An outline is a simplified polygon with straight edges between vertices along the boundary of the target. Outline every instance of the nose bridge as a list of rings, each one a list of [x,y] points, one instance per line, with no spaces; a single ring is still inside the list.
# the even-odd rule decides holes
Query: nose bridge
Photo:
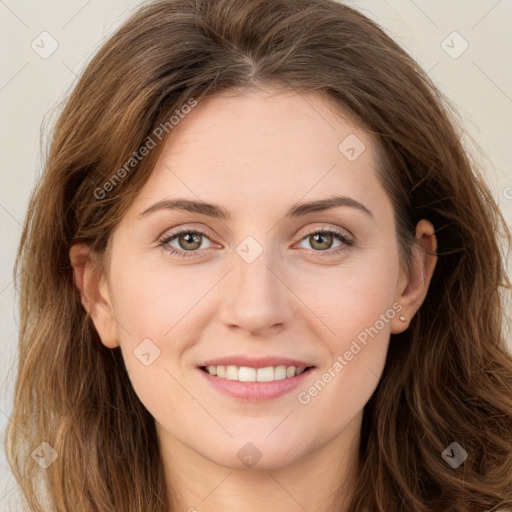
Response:
[[[287,297],[287,288],[278,276],[281,266],[277,262],[274,251],[265,247],[252,237],[247,237],[236,248],[236,252],[233,256],[233,269],[228,278],[228,289],[221,308],[222,319],[225,324],[236,325],[249,331],[255,331],[265,329],[284,322],[288,320],[290,303]]]

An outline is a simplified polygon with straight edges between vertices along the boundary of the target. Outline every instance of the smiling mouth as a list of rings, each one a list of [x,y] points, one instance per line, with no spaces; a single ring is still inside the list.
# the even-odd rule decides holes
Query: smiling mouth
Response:
[[[281,365],[265,367],[266,368],[256,368],[244,366],[228,365],[219,365],[215,366],[200,366],[201,370],[213,376],[223,379],[244,382],[271,382],[281,380],[290,379],[295,377],[310,370],[314,366],[304,367],[300,367]]]

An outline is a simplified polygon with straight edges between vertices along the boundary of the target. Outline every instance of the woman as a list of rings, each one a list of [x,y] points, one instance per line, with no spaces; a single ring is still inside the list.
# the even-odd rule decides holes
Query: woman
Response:
[[[512,506],[512,361],[504,339],[501,288],[510,286],[500,254],[498,235],[511,239],[499,210],[462,145],[450,109],[425,73],[378,26],[353,9],[329,0],[160,0],[144,6],[108,40],[84,71],[56,124],[44,174],[31,200],[17,261],[21,302],[19,372],[7,446],[10,463],[32,510],[46,500],[50,510],[99,511],[257,510],[374,511],[485,511]]]

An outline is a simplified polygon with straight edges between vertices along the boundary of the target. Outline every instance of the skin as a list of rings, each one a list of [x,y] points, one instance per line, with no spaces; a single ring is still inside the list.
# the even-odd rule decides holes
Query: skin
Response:
[[[376,174],[375,141],[359,127],[334,113],[319,95],[260,89],[220,95],[199,104],[174,128],[151,175],[110,239],[108,271],[102,275],[96,269],[97,256],[84,244],[75,244],[69,252],[84,306],[92,318],[105,347],[120,347],[135,391],[156,422],[169,489],[174,497],[171,511],[193,511],[330,510],[329,496],[345,481],[344,496],[350,495],[355,474],[363,409],[377,385],[384,366],[390,335],[404,331],[424,300],[437,259],[420,249],[437,250],[433,225],[424,219],[417,224],[413,269],[408,273],[400,265],[392,205]],[[205,382],[196,367],[203,360],[230,354],[277,355],[306,360],[317,367],[300,388],[271,401],[252,403],[222,395]],[[394,305],[402,308],[307,405],[298,402],[298,392],[306,390],[348,350],[358,334],[376,323]],[[230,212],[230,220],[215,219],[199,213],[161,209],[141,218],[139,214],[160,200],[178,197],[218,204]],[[209,230],[190,257],[179,258],[157,244],[160,237],[180,227]],[[370,209],[374,217],[347,205],[286,220],[284,213],[295,204],[336,195],[351,197]],[[336,237],[315,243],[308,229],[336,228],[355,239],[354,245],[328,257],[322,255],[345,244]],[[147,367],[133,354],[137,346],[148,337],[160,349],[160,355]],[[337,147],[350,134],[355,134],[367,148],[352,162]],[[264,251],[250,264],[235,249],[250,235]],[[248,441],[255,445],[262,456],[254,466],[248,467],[236,455]],[[178,237],[167,244],[186,253],[186,241]]]

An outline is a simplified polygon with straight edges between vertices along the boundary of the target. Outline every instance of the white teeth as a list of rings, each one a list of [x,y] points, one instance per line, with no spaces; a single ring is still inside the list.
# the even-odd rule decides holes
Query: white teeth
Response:
[[[282,365],[278,365],[280,366],[275,367],[274,374],[274,379],[277,380],[282,380],[286,378],[286,366]]]
[[[260,382],[269,382],[274,381],[274,368],[272,367],[266,367],[264,368],[258,368],[257,371],[257,381]]]
[[[239,380],[239,374],[238,367],[234,365],[227,365],[226,367],[226,371],[225,378],[229,380]]]
[[[238,373],[238,380],[242,381],[243,382],[256,382],[257,372],[255,368],[245,367],[240,367]]]
[[[206,369],[210,375],[231,380],[237,380],[243,382],[271,382],[277,380],[281,380],[299,375],[305,371],[305,367],[300,367],[281,365],[262,368],[243,367],[239,367],[235,365],[219,365],[217,366],[207,366]]]

